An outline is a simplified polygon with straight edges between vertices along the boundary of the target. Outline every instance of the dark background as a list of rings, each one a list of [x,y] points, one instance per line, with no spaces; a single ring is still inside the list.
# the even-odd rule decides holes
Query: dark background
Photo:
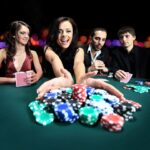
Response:
[[[75,1],[71,0],[66,1],[46,0],[33,0],[19,1],[15,0],[11,1],[5,0],[1,2],[1,14],[0,33],[3,33],[7,28],[10,22],[16,20],[22,20],[28,23],[32,27],[32,31],[39,33],[42,27],[48,26],[56,18],[62,16],[68,16],[73,18],[76,22],[78,26],[79,32],[81,34],[88,34],[91,29],[98,26],[105,27],[108,31],[108,38],[117,38],[117,31],[121,26],[128,25],[132,26],[135,28],[137,35],[137,40],[141,41],[145,41],[150,34],[150,14],[149,7],[148,3],[143,1],[137,2],[133,2],[132,0],[128,1],[122,1],[118,2],[114,1],[90,0],[84,1]]]

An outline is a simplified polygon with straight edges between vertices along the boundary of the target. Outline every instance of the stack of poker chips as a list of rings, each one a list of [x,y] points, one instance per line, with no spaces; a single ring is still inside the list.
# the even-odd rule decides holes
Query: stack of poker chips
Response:
[[[124,124],[124,122],[125,122],[123,117],[117,114],[114,113],[112,114],[103,115],[100,121],[101,126],[108,130],[112,132],[116,132],[121,131]]]
[[[102,99],[103,100],[98,100],[94,98],[90,99],[86,101],[86,105],[91,106],[97,109],[98,111],[99,109],[99,111],[102,115],[106,114],[110,114],[113,113],[113,109],[110,104],[105,101]]]
[[[134,118],[133,113],[136,112],[136,107],[131,104],[127,102],[123,102],[118,105],[115,105],[114,108],[114,112],[115,112],[120,115],[124,117],[125,119],[125,121],[133,120]]]
[[[86,100],[87,96],[86,87],[88,87],[84,84],[74,84],[73,86],[72,84],[73,93],[72,94],[72,98],[75,100],[77,100],[81,102],[82,103],[84,103]]]
[[[71,98],[72,99],[67,99],[66,102],[68,102],[73,108],[77,113],[78,111],[82,106],[84,104],[79,101],[75,100]]]
[[[56,105],[54,105],[54,111],[58,119],[63,122],[73,123],[74,122],[79,118],[78,114],[73,110],[72,106],[68,103],[60,103]]]
[[[135,90],[133,91],[143,94],[141,93],[149,92],[150,88],[150,87],[142,85],[137,85],[127,84],[129,85],[125,85],[124,88],[130,90]],[[139,83],[138,82],[138,84],[139,84]],[[141,82],[141,84],[142,84],[142,83]]]
[[[44,109],[46,106],[45,104],[38,101],[34,101],[30,103],[28,104],[30,105],[28,105],[31,111],[32,111],[36,121],[38,123],[45,126],[46,125],[47,125],[53,122],[54,121],[54,117],[53,113],[49,113],[44,110]]]
[[[146,81],[145,80],[144,85],[149,86],[150,86],[150,81]]]
[[[88,125],[92,125],[96,124],[99,118],[99,113],[100,113],[96,108],[89,106],[84,106],[86,107],[82,107],[79,111],[79,115],[81,123]]]
[[[142,106],[142,105],[134,101],[130,100],[125,99],[127,100],[123,101],[129,103],[132,105],[137,109],[135,110],[140,110]]]

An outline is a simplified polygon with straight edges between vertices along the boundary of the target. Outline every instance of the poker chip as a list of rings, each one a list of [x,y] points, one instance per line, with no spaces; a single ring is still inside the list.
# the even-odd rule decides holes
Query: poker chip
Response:
[[[114,112],[124,117],[126,121],[133,120],[134,118],[133,113],[136,112],[136,108],[131,104],[125,101],[119,104],[119,105],[114,107]]]
[[[73,92],[72,97],[72,98],[79,101],[83,103],[86,101],[87,96],[86,89],[86,85],[84,84],[76,84],[72,85]]]
[[[98,102],[102,100],[103,98],[103,96],[97,94],[93,94],[88,98],[91,100]]]
[[[82,107],[82,103],[79,101],[72,99],[67,100],[69,101],[65,101],[67,102],[72,106],[75,111],[77,111]]]
[[[56,99],[57,97],[57,93],[55,92],[50,92],[52,91],[45,93],[44,98],[45,99]]]
[[[78,114],[75,112],[69,103],[59,103],[61,104],[54,105],[54,111],[58,119],[63,122],[73,123],[74,122],[79,118]]]
[[[144,85],[144,82],[142,81],[138,81],[140,80],[134,82],[139,85]]]
[[[100,121],[100,125],[106,129],[107,129],[112,132],[117,132],[122,130],[124,123],[125,122],[123,117],[117,114],[114,113],[112,114],[103,115]]]
[[[143,85],[150,86],[150,82],[147,81],[143,83],[145,84]]]
[[[41,125],[45,126],[53,122],[54,121],[54,117],[53,113],[48,113],[44,111],[40,111],[40,113],[36,113],[34,114],[36,119],[35,119],[37,123],[41,124]]]
[[[30,102],[28,106],[30,109],[31,110],[34,112],[37,111],[43,110],[46,106],[46,104],[42,103],[39,101],[35,100],[35,101]]]
[[[63,93],[64,92],[71,94],[73,92],[72,88],[62,88],[60,89]]]
[[[95,88],[87,86],[86,89],[87,96],[88,96],[92,95],[95,91]]]
[[[98,110],[94,108],[89,106],[84,106],[86,107],[82,107],[79,111],[79,115],[81,123],[89,125],[94,125],[98,120],[99,115],[99,111]]]
[[[54,118],[54,115],[51,113],[47,113],[44,109],[46,108],[46,104],[39,102],[41,101],[36,101],[36,100],[32,102],[30,102],[28,106],[33,113],[33,115],[35,118],[36,122],[37,122],[42,125],[44,125],[44,126],[49,124],[53,122]]]
[[[141,108],[143,106],[141,104],[131,100],[127,100],[126,98],[125,102],[132,104],[137,110]]]
[[[150,87],[145,86],[141,85],[143,86],[139,85],[135,85],[129,84],[130,85],[126,85],[124,88],[126,87],[126,89],[129,89],[127,88],[132,89],[136,92],[141,93],[141,94],[149,91],[150,89]]]

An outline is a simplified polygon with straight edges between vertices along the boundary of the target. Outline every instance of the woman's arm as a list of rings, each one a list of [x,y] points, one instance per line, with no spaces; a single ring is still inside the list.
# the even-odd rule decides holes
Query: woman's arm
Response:
[[[116,96],[121,100],[125,100],[125,98],[123,94],[124,93],[122,93],[116,88],[112,85],[105,82],[100,79],[96,79],[92,78],[91,77],[96,75],[97,73],[97,71],[93,71],[95,72],[89,72],[82,76],[80,79],[79,83],[83,83],[89,86],[96,88],[104,89],[105,90],[111,94],[115,95]]]
[[[39,58],[36,52],[32,50],[31,51],[33,57],[33,61],[34,67],[36,72],[35,73],[34,72],[31,80],[31,84],[37,82],[41,77],[43,73],[42,68],[40,63]]]
[[[64,76],[54,78],[45,82],[37,89],[37,93],[38,95],[37,99],[39,99],[43,98],[44,94],[49,91],[55,89],[56,89],[64,87],[71,87],[71,86],[74,82],[73,83],[73,79],[70,73],[70,72],[65,69],[62,69],[60,70],[63,75]]]
[[[81,77],[85,74],[85,70],[84,59],[84,50],[81,48],[79,48],[76,53],[74,61],[74,66],[73,67],[75,75],[76,83],[78,83],[79,82]]]
[[[49,47],[46,49],[45,56],[46,60],[52,65],[53,71],[56,77],[58,77],[63,76],[62,72],[59,70],[63,68],[64,69],[63,63],[61,61],[58,55]]]
[[[8,77],[10,78],[6,77],[1,77],[1,74],[0,76],[0,84],[7,83],[15,83],[16,82],[15,78],[12,78]],[[1,49],[0,52],[0,70],[2,67],[2,63],[5,58],[6,60],[6,50],[5,49]]]

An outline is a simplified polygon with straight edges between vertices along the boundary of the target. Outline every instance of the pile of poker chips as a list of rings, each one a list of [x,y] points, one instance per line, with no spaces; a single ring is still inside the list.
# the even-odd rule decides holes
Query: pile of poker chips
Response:
[[[120,115],[121,117],[122,115],[125,119],[125,121],[133,120],[134,118],[133,113],[136,112],[136,107],[130,103],[129,104],[126,100],[126,102],[123,102],[119,104],[114,106],[114,112]]]
[[[54,115],[54,120],[57,120],[61,122],[68,123],[73,123],[78,120],[79,120],[81,124],[84,124],[92,126],[99,122],[101,118],[108,115],[111,122],[116,119],[115,115],[111,114],[116,114],[124,118],[124,121],[128,121],[129,119],[127,120],[125,115],[119,111],[116,111],[117,106],[122,107],[120,106],[125,105],[115,96],[110,94],[106,91],[102,89],[97,89],[81,84],[76,84],[69,88],[61,88],[57,90],[53,90],[45,94],[44,97],[39,103],[44,104],[45,108],[42,108],[42,110],[46,111],[46,112]],[[116,123],[109,125],[108,126],[109,122],[104,124],[100,123],[101,125],[110,131],[117,132],[115,131],[120,131],[123,126],[124,122],[120,123]],[[129,100],[125,102],[128,103],[132,106],[136,104],[141,107],[141,104]]]
[[[134,90],[135,92],[142,93],[149,92],[150,88],[150,87],[146,86],[143,85],[143,81],[142,83],[138,83],[138,85],[129,84],[124,86],[124,88],[130,90]],[[140,84],[140,85],[139,86],[139,84]]]
[[[46,112],[44,109],[46,106],[44,103],[40,103],[39,101],[34,101],[32,102],[28,105],[31,111],[32,111],[36,121],[38,123],[45,126],[46,125],[47,125],[53,122],[54,120],[54,115],[51,113]]]
[[[150,82],[148,81],[142,81],[138,80],[134,82],[139,85],[143,85],[150,86]]]

